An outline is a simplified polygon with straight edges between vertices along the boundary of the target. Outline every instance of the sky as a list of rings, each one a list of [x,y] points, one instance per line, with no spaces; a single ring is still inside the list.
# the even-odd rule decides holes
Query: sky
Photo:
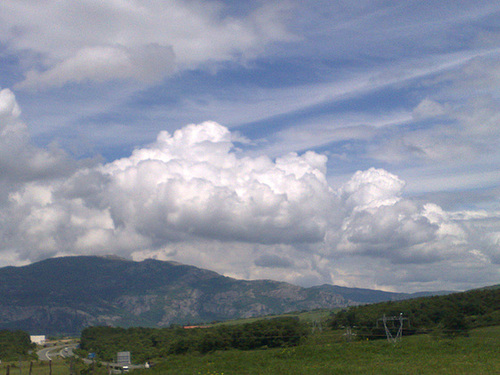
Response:
[[[37,1],[1,0],[0,5],[0,267],[24,265],[54,256],[115,254],[134,261],[149,258],[182,262],[238,278],[280,280],[303,286],[328,284],[405,292],[470,289],[500,283],[500,3],[496,1],[349,1],[125,0]]]

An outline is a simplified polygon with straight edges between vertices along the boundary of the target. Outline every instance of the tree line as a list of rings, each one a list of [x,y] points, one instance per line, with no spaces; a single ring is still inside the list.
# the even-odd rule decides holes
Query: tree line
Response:
[[[278,317],[280,318],[264,319],[250,323],[235,325],[223,325],[206,328],[195,328],[187,329],[177,326],[166,328],[124,328],[101,326],[89,327],[83,330],[81,336],[80,349],[82,353],[95,353],[99,360],[113,362],[118,351],[131,351],[134,363],[141,363],[174,354],[181,354],[189,352],[198,352],[202,354],[217,350],[238,349],[243,350],[295,346],[308,332],[308,328],[295,317]]]
[[[31,342],[29,334],[23,331],[19,330],[0,330],[0,360],[7,361],[18,360],[20,356],[25,357],[29,355],[31,351],[33,351],[36,345]]]
[[[500,324],[500,287],[494,287],[441,296],[425,297],[399,301],[386,302],[368,305],[357,306],[332,314],[330,324],[333,328],[348,327],[357,327],[359,332],[366,337],[384,336],[384,329],[380,319],[383,315],[387,317],[399,317],[401,313],[405,319],[404,324],[406,334],[418,333],[432,331],[440,331],[448,335],[467,334],[468,329]]]

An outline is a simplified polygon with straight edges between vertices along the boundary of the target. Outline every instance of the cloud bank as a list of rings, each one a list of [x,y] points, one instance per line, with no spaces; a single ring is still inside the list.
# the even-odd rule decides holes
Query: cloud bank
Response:
[[[491,283],[498,279],[500,213],[472,211],[466,212],[448,212],[433,202],[417,202],[404,197],[405,182],[387,170],[372,168],[357,172],[337,190],[329,186],[326,177],[327,157],[314,152],[292,153],[273,159],[267,156],[247,156],[236,148],[237,139],[226,127],[211,121],[186,126],[172,133],[161,131],[153,144],[134,150],[130,156],[103,164],[73,160],[56,146],[45,150],[33,145],[20,118],[20,110],[12,91],[5,89],[0,92],[0,187],[3,198],[0,202],[0,264],[20,264],[53,256],[75,254],[116,254],[137,259],[148,257],[176,260],[240,277],[268,277],[306,284],[328,282],[337,284],[391,288],[405,281],[408,288],[434,287],[434,281],[454,288],[463,285],[454,278],[457,272],[475,275],[472,284]],[[404,272],[385,279],[380,275],[392,264],[402,265]],[[456,268],[456,273],[438,275],[437,269]],[[477,267],[484,271],[477,276]]]

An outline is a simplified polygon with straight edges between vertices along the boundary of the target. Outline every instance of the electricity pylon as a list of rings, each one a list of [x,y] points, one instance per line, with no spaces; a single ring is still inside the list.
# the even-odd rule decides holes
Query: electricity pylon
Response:
[[[384,327],[387,339],[390,342],[396,343],[396,342],[401,340],[402,338],[402,334],[403,330],[404,320],[408,320],[408,318],[403,317],[403,313],[399,313],[401,314],[398,316],[386,317],[385,313],[382,318],[378,319],[377,324],[377,328],[378,326],[378,322],[382,320]],[[399,326],[395,338],[392,334],[387,324],[388,320],[392,322],[392,328],[395,328],[395,322],[399,320]]]

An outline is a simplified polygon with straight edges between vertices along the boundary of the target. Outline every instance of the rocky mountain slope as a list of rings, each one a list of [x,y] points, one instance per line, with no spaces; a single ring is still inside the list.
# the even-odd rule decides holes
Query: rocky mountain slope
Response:
[[[304,288],[286,283],[268,280],[249,281],[232,279],[207,270],[166,261],[148,260],[137,262],[110,257],[78,256],[49,259],[23,267],[6,267],[0,269],[0,328],[22,329],[33,334],[74,334],[91,325],[136,326],[162,327],[174,324],[198,323],[321,308],[331,308],[344,307],[357,304],[407,298],[412,295],[364,289],[346,288],[327,285],[309,288]]]

